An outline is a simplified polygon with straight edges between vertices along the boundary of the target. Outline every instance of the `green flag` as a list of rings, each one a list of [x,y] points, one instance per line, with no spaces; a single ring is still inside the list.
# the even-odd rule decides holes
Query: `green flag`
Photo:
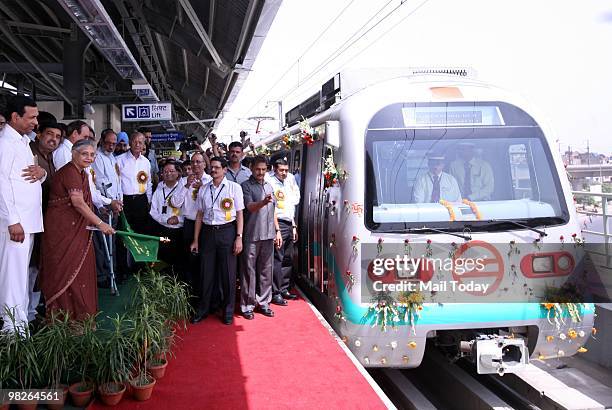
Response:
[[[154,262],[158,261],[157,256],[160,238],[158,237],[135,233],[130,226],[124,213],[121,212],[120,217],[125,231],[116,230],[116,234],[121,237],[126,248],[129,249],[133,257],[136,262]]]
[[[158,261],[157,256],[160,238],[158,237],[123,231],[116,231],[116,235],[120,235],[127,249],[129,249],[133,257],[136,262],[154,262]]]

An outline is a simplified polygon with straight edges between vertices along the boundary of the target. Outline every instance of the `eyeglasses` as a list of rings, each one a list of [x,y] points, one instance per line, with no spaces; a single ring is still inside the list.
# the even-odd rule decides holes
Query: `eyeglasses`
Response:
[[[163,174],[165,175],[172,174],[177,172],[179,171],[174,170],[172,171],[164,171]]]

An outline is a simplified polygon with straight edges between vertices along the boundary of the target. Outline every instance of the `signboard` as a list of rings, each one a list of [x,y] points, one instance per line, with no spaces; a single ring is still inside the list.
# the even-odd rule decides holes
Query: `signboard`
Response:
[[[150,103],[143,104],[122,104],[122,118],[124,122],[149,121],[171,121],[172,103]]]
[[[185,135],[181,132],[167,132],[165,133],[153,133],[151,137],[153,142],[171,142],[184,141],[185,139]]]
[[[150,85],[146,84],[142,85],[140,84],[132,84],[132,89],[138,97],[143,98],[153,98],[156,96],[155,95]]]

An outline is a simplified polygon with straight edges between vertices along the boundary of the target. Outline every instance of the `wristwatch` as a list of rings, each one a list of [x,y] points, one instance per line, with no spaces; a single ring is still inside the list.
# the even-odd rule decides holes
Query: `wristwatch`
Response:
[[[237,234],[237,238],[238,237],[242,238],[243,234]]]

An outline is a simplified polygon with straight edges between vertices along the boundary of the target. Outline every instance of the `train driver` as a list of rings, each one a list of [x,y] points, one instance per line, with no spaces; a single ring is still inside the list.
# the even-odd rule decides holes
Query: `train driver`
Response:
[[[492,168],[488,162],[479,158],[475,157],[475,147],[473,143],[458,143],[459,153],[458,158],[450,163],[449,170],[450,174],[455,177],[460,187],[464,197],[470,200],[475,201],[490,200],[494,187],[494,178]]]
[[[422,174],[417,180],[414,187],[414,203],[436,203],[441,200],[445,200],[451,202],[457,202],[461,201],[461,195],[457,181],[453,176],[443,171],[444,165],[444,156],[440,154],[432,154],[428,154],[428,165],[429,169],[427,173]]]

